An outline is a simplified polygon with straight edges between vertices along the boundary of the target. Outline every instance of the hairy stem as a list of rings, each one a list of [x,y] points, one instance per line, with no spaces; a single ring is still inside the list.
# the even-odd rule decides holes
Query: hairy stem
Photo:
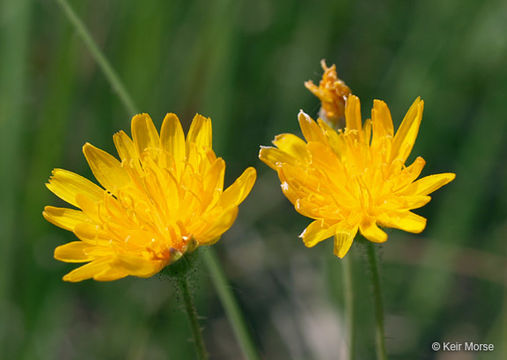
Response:
[[[182,301],[185,307],[186,313],[187,313],[193,336],[195,348],[199,359],[201,360],[208,359],[208,356],[205,347],[200,326],[199,325],[197,313],[196,309],[193,303],[192,297],[188,285],[188,280],[184,274],[177,277],[176,281],[177,281],[179,288],[181,292]]]

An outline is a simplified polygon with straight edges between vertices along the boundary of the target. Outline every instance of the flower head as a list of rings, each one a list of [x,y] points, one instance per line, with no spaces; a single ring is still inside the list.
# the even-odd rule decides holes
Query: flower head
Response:
[[[332,125],[336,125],[342,117],[343,119],[346,100],[351,93],[350,89],[342,80],[337,77],[336,68],[334,64],[330,67],[327,67],[325,60],[321,60],[321,65],[324,71],[322,79],[317,87],[311,80],[305,82],[305,86],[316,96],[321,100],[321,108],[320,115],[324,120],[329,121]]]
[[[46,206],[42,214],[48,221],[62,228],[73,232],[79,239],[56,248],[54,255],[57,260],[68,262],[87,263],[64,276],[65,281],[80,281],[90,278],[103,281],[115,280],[130,275],[141,277],[149,277],[197,246],[213,244],[235,221],[239,205],[249,193],[256,179],[255,168],[249,168],[227,189],[223,190],[225,163],[222,158],[217,158],[212,149],[212,130],[211,119],[196,115],[185,138],[179,119],[173,114],[166,115],[159,135],[149,115],[142,114],[132,117],[132,140],[123,130],[112,136],[121,161],[88,143],[84,145],[83,152],[94,175],[101,187],[72,172],[55,168],[47,186],[55,195],[79,209],[61,208]]]
[[[362,124],[359,99],[353,95],[348,98],[345,110],[346,126],[344,130],[336,131],[320,119],[316,122],[303,112],[299,113],[299,123],[306,142],[293,134],[283,134],[276,136],[273,142],[276,147],[261,147],[259,158],[278,173],[283,193],[292,202],[299,213],[315,220],[300,235],[308,248],[334,235],[334,253],[341,258],[347,253],[358,230],[367,240],[380,243],[387,240],[387,234],[377,226],[396,228],[413,233],[419,233],[425,228],[426,219],[410,211],[423,206],[431,200],[429,194],[456,178],[454,173],[445,173],[428,176],[417,180],[426,162],[420,156],[409,166],[404,165],[416,139],[423,112],[423,101],[417,98],[409,110],[395,135],[389,109],[383,101],[375,100],[371,117]]]

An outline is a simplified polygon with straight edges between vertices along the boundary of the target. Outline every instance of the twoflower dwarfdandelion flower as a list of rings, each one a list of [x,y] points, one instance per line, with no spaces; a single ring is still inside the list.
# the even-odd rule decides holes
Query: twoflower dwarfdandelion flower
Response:
[[[101,187],[72,172],[55,168],[47,186],[55,195],[79,209],[60,208],[49,206],[45,207],[43,214],[48,221],[73,233],[80,239],[55,248],[54,257],[60,261],[76,263],[88,263],[63,276],[66,281],[79,281],[91,278],[102,281],[111,281],[130,275],[141,277],[150,277],[197,246],[214,244],[234,222],[238,211],[238,206],[248,195],[256,179],[256,170],[250,167],[229,187],[223,191],[225,164],[223,158],[217,158],[212,148],[212,130],[211,119],[196,115],[185,138],[179,119],[173,114],[166,114],[159,135],[149,115],[142,114],[132,117],[132,140],[123,130],[112,136],[121,161],[88,143],[84,145],[83,152],[94,175]]]
[[[337,125],[344,116],[345,103],[347,98],[351,93],[350,88],[337,76],[336,67],[333,63],[332,67],[327,67],[325,60],[321,60],[321,65],[324,71],[322,78],[318,87],[311,80],[304,83],[305,86],[316,96],[321,100],[321,104],[320,117],[333,125]]]
[[[346,255],[358,230],[364,237],[373,242],[381,243],[387,241],[387,234],[377,226],[396,228],[413,233],[420,233],[426,227],[426,219],[410,211],[423,206],[431,200],[429,194],[456,178],[454,173],[445,173],[428,176],[417,180],[425,164],[424,159],[418,156],[410,166],[404,165],[415,143],[423,112],[423,101],[418,98],[410,108],[395,135],[389,109],[383,101],[375,100],[371,117],[362,124],[359,98],[351,94],[346,102],[345,113],[346,125],[344,130],[336,131],[320,119],[316,122],[303,112],[298,115],[299,123],[306,142],[293,134],[283,134],[276,136],[273,142],[276,147],[261,147],[259,158],[278,173],[283,193],[292,202],[299,213],[315,220],[300,235],[308,248],[334,235],[334,253],[341,258]]]

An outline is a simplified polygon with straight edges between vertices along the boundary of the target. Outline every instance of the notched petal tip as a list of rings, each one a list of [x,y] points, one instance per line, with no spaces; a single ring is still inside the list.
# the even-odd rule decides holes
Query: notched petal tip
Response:
[[[196,114],[193,119],[191,124],[186,138],[186,144],[188,149],[193,142],[198,148],[202,147],[207,148],[212,148],[212,124],[211,119],[203,116],[199,114]]]
[[[178,118],[177,114],[170,112],[166,113],[166,114],[164,118],[164,120],[170,118],[174,118],[174,119],[179,121],[179,116]]]
[[[387,106],[386,102],[380,99],[375,99],[373,100],[374,106],[374,107],[377,106]]]

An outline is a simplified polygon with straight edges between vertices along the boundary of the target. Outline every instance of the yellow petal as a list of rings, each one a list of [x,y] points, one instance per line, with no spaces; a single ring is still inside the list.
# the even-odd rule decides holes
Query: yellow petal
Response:
[[[347,130],[356,130],[360,131],[362,128],[362,121],[361,116],[360,101],[358,97],[354,95],[351,95],[347,98],[345,111],[346,125]]]
[[[329,238],[335,234],[335,226],[330,226],[324,222],[326,221],[322,220],[317,220],[312,222],[299,236],[307,247],[312,247],[324,240]]]
[[[54,252],[54,258],[57,260],[66,262],[75,263],[85,262],[93,260],[93,257],[88,254],[86,250],[93,246],[82,241],[74,241],[57,247]]]
[[[113,140],[119,156],[122,161],[124,160],[129,162],[133,159],[138,159],[137,153],[133,142],[131,138],[122,130],[113,135]]]
[[[139,277],[145,278],[150,277],[159,272],[165,265],[162,260],[152,260],[145,258],[141,256],[137,256],[128,254],[119,254],[116,261],[118,265],[120,265],[122,269],[132,275]]]
[[[414,145],[419,129],[423,113],[424,103],[420,98],[417,98],[409,109],[396,133],[393,141],[391,158],[400,160],[404,163],[408,157]]]
[[[195,240],[201,245],[210,245],[216,242],[222,234],[228,230],[232,225],[237,217],[238,211],[238,207],[233,207],[228,210],[219,214],[209,218],[210,219],[202,219],[207,223],[203,230],[194,232],[194,236]]]
[[[358,228],[356,227],[350,229],[337,227],[334,242],[334,253],[337,257],[342,258],[346,255],[350,248],[357,233]]]
[[[110,239],[107,239],[107,234],[98,227],[100,226],[87,223],[80,223],[75,226],[73,231],[76,236],[82,241],[91,245],[104,244],[108,244]]]
[[[236,206],[242,202],[246,198],[250,192],[255,182],[256,178],[256,171],[254,167],[249,167],[243,172],[241,176],[237,178],[235,182],[225,190],[221,197],[219,201],[220,206],[227,208],[231,206]]]
[[[295,163],[298,161],[294,157],[276,148],[272,147],[261,146],[259,153],[259,159],[274,170],[276,171],[281,164],[285,162],[286,163]]]
[[[310,159],[309,154],[306,148],[306,144],[303,140],[296,136],[292,134],[281,134],[277,135],[273,141],[273,144],[277,146],[280,150],[290,155],[295,158],[304,162],[308,162]]]
[[[336,205],[328,201],[326,197],[322,196],[318,198],[311,195],[307,197],[297,198],[297,194],[291,194],[292,190],[290,186],[285,190],[282,189],[287,198],[292,201],[293,197],[296,197],[294,201],[294,206],[297,211],[304,216],[314,219],[320,219],[341,220],[340,212]]]
[[[308,192],[302,187],[298,185],[300,184],[295,184],[290,177],[290,171],[288,175],[284,172],[283,166],[278,173],[279,178],[281,183],[280,185],[283,193],[292,204],[296,205],[297,201],[302,198],[309,196]]]
[[[374,142],[383,137],[388,136],[392,137],[394,133],[392,119],[390,111],[387,105],[384,101],[378,100],[374,100],[374,105],[372,111],[373,140]]]
[[[131,129],[134,142],[139,155],[143,153],[145,149],[150,148],[159,148],[160,141],[159,140],[159,136],[151,118],[148,114],[138,114],[133,117],[131,125]]]
[[[345,168],[331,148],[320,143],[313,142],[307,145],[312,157],[312,164],[322,172],[320,173],[327,175],[327,176],[322,175],[318,180],[324,184],[328,182],[334,185],[333,192],[336,196],[337,201],[344,206],[348,207],[352,207],[355,205],[356,201],[348,187],[349,180],[345,171]]]
[[[215,161],[208,170],[207,170],[203,180],[203,193],[208,196],[213,196],[217,191],[221,194],[223,190],[225,170],[226,165],[224,160],[221,158],[215,159]]]
[[[194,143],[200,149],[201,147],[208,148],[212,148],[212,128],[211,119],[210,119],[198,114],[196,114],[191,124],[187,137],[186,141],[187,145],[187,154],[189,150],[189,144]]]
[[[313,141],[320,142],[326,142],[326,139],[321,129],[313,119],[308,115],[301,110],[298,115],[298,119],[301,130],[307,142]]]
[[[384,213],[378,217],[378,222],[384,226],[394,228],[413,233],[419,233],[423,231],[426,225],[426,219],[420,216],[409,211],[391,211],[393,212]]]
[[[419,195],[408,195],[406,196],[397,196],[390,199],[383,206],[386,208],[393,210],[407,210],[416,209],[421,207],[425,205],[431,200],[431,196]]]
[[[299,167],[284,163],[279,169],[278,173],[281,183],[282,190],[292,203],[295,204],[295,201],[299,198],[306,198],[320,195],[322,198],[321,190],[325,183],[320,180],[323,180],[315,175],[317,174],[306,172]],[[295,198],[289,197],[289,191],[294,194]],[[330,195],[327,192],[326,195]]]
[[[93,279],[97,281],[112,281],[120,279],[125,277],[129,275],[127,271],[120,267],[116,266],[110,266],[94,276]]]
[[[103,258],[105,259],[100,259],[93,261],[74,270],[64,276],[62,280],[72,282],[77,282],[92,278],[96,275],[106,270],[109,266],[108,263],[112,260],[107,258]]]
[[[61,169],[53,169],[51,177],[46,185],[49,190],[62,199],[70,204],[77,206],[76,199],[76,194],[83,193],[90,197],[91,199],[98,200],[102,199],[104,192],[101,188],[85,178],[72,172]]]
[[[386,233],[380,229],[372,219],[367,219],[369,220],[362,221],[360,224],[359,230],[364,237],[373,242],[380,243],[385,242],[388,237]]]
[[[66,230],[73,231],[74,227],[78,224],[84,222],[89,222],[90,220],[82,211],[65,208],[62,208],[50,206],[46,206],[43,211],[43,215],[45,219],[53,224]]]
[[[91,200],[90,198],[83,194],[77,194],[76,197],[76,201],[77,205],[84,213],[87,216],[95,222],[100,224],[101,220],[99,214],[99,202]]]
[[[130,183],[130,179],[127,173],[118,160],[108,153],[102,150],[97,148],[87,142],[83,147],[83,152],[92,171],[95,177],[104,188],[114,193],[120,188]]]
[[[441,173],[427,176],[418,180],[407,187],[403,192],[404,194],[417,195],[426,195],[431,193],[443,186],[454,180],[456,175],[453,173]]]
[[[395,192],[403,189],[417,179],[425,165],[425,160],[419,156],[414,161],[411,165],[402,170],[402,171],[398,177],[398,181],[396,185],[393,189]]]
[[[184,161],[185,157],[185,139],[183,130],[180,122],[177,116],[172,113],[168,113],[165,117],[161,128],[160,139],[162,149],[166,151],[174,157],[175,161],[180,162]]]
[[[366,145],[370,145],[372,132],[372,123],[371,119],[366,119],[363,125],[362,134],[362,140]]]

